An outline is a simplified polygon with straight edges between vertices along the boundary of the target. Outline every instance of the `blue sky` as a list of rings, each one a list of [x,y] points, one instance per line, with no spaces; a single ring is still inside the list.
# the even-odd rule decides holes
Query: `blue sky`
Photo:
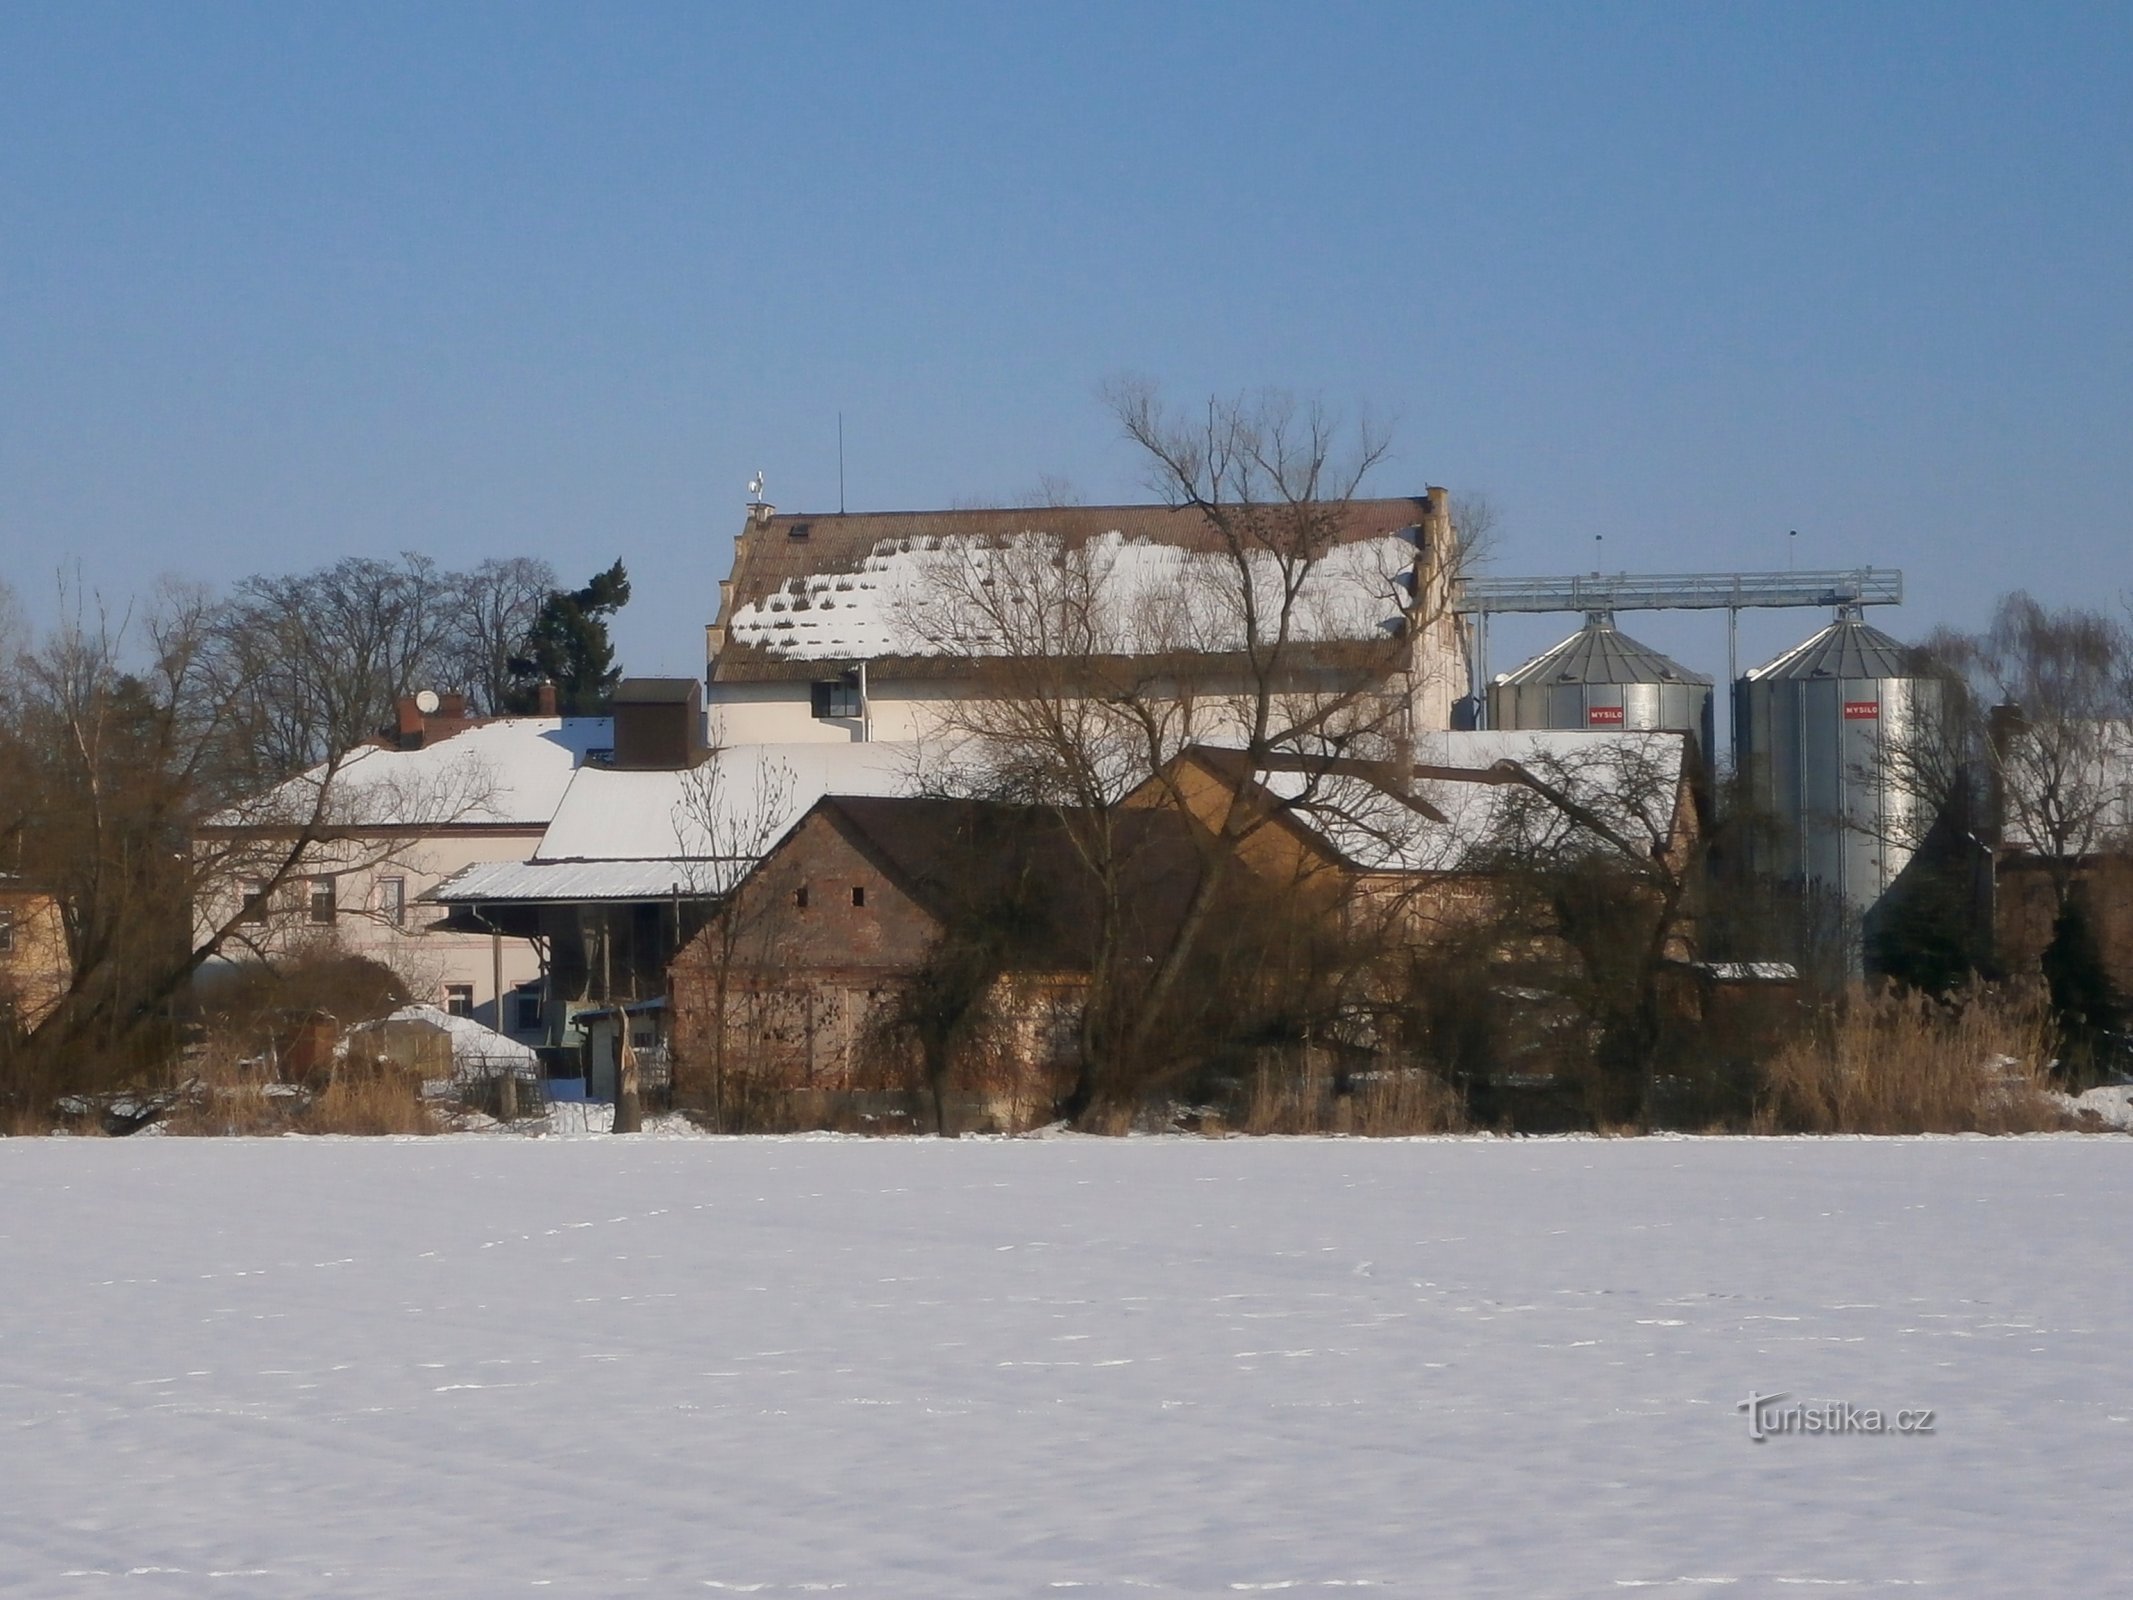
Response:
[[[33,613],[48,610],[62,564],[116,598],[166,571],[214,581],[413,547],[452,564],[523,551],[580,580],[619,554],[638,590],[617,634],[633,670],[693,672],[753,470],[783,509],[833,508],[839,411],[854,510],[1016,499],[1053,473],[1093,500],[1139,498],[1140,472],[1097,398],[1107,376],[1142,373],[1181,399],[1276,384],[1391,419],[1399,451],[1376,488],[1484,491],[1500,510],[1499,572],[1589,568],[1659,571],[1784,567],[1794,527],[1799,565],[1901,565],[1912,600],[1877,619],[1901,634],[1980,622],[2002,589],[2101,604],[2133,586],[2133,8],[2052,6],[789,5],[0,5],[0,568]],[[1624,617],[1630,630],[1722,673],[1722,622]],[[1798,613],[1744,623],[1743,658],[1772,653],[1818,620]],[[1576,619],[1498,631],[1499,668]]]

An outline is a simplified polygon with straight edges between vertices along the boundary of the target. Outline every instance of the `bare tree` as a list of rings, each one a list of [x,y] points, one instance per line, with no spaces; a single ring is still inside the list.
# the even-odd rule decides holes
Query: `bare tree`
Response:
[[[783,760],[758,761],[746,782],[737,781],[728,750],[718,750],[685,777],[673,821],[684,878],[692,898],[709,901],[708,923],[690,944],[691,960],[709,963],[713,1009],[709,1020],[710,1114],[714,1127],[725,1128],[728,1115],[728,1043],[732,1029],[733,975],[743,942],[761,917],[735,891],[761,858],[768,853],[791,823],[798,777]]]
[[[510,662],[524,654],[527,639],[544,603],[561,585],[556,573],[547,561],[523,557],[491,559],[449,581],[452,621],[442,651],[443,681],[468,692],[476,710],[493,715],[506,712],[515,681]]]
[[[452,820],[479,791],[482,775],[467,774],[464,793],[412,795],[346,781],[361,752],[340,751],[280,786],[253,790],[243,749],[253,730],[249,696],[222,683],[208,667],[221,619],[216,603],[198,591],[171,589],[142,621],[111,623],[74,596],[62,598],[62,623],[20,659],[0,730],[0,832],[24,878],[55,897],[62,913],[69,971],[64,992],[50,1012],[0,1042],[7,1064],[0,1099],[16,1118],[37,1118],[61,1089],[150,1074],[168,1055],[178,1004],[205,963],[252,936],[260,906],[312,871],[340,871],[400,848],[405,834],[363,826],[374,815],[405,824]]]
[[[1053,807],[1100,890],[1090,990],[1082,1013],[1079,1078],[1062,1112],[1092,1125],[1116,1126],[1150,1090],[1180,1078],[1194,1063],[1174,1048],[1181,988],[1213,945],[1209,929],[1251,838],[1273,820],[1256,798],[1254,774],[1279,761],[1296,774],[1292,803],[1309,805],[1327,773],[1354,756],[1390,758],[1414,735],[1420,675],[1446,670],[1429,645],[1447,611],[1457,552],[1394,539],[1354,540],[1352,510],[1387,443],[1368,423],[1351,430],[1324,410],[1274,395],[1173,413],[1147,384],[1120,383],[1110,405],[1164,503],[1194,513],[1205,534],[1197,548],[1070,544],[1034,532],[1016,539],[943,542],[905,613],[915,649],[961,657],[972,686],[944,710],[938,734],[964,787]],[[1198,870],[1154,949],[1135,937],[1128,884],[1138,866],[1116,805],[1137,788],[1171,785],[1179,752],[1208,741],[1234,747],[1242,757],[1234,776],[1164,797],[1197,818]]]
[[[1648,734],[1593,740],[1589,748],[1543,748],[1498,763],[1487,775],[1491,816],[1463,865],[1490,884],[1484,941],[1495,953],[1559,972],[1559,987],[1587,1024],[1590,1053],[1574,1061],[1589,1114],[1600,1127],[1629,1124],[1646,1115],[1664,1029],[1664,980],[1671,965],[1692,955],[1706,844],[1687,778],[1685,743],[1678,735]],[[1550,948],[1569,959],[1550,962]]]

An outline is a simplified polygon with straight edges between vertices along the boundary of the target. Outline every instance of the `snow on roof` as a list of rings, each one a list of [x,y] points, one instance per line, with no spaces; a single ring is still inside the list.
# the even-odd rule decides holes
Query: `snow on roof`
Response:
[[[1424,734],[1417,740],[1416,761],[1423,767],[1474,773],[1472,779],[1427,771],[1417,780],[1416,795],[1443,813],[1448,821],[1434,848],[1436,858],[1450,864],[1508,843],[1570,845],[1582,834],[1591,843],[1589,830],[1552,806],[1535,807],[1536,792],[1524,784],[1483,782],[1480,775],[1507,763],[1556,790],[1629,842],[1662,845],[1674,839],[1677,806],[1687,758],[1687,738],[1679,733],[1639,731],[1481,730]]]
[[[414,1004],[398,1009],[386,1017],[350,1030],[356,1035],[390,1023],[422,1023],[445,1032],[451,1039],[455,1070],[463,1073],[475,1067],[488,1069],[534,1067],[538,1061],[537,1053],[530,1047],[497,1032],[468,1017],[456,1015],[428,1004]],[[345,1053],[345,1038],[336,1053]]]
[[[1776,983],[1798,981],[1799,970],[1793,963],[1779,962],[1707,962],[1698,964],[1698,969],[1716,981],[1745,983],[1754,982]]]
[[[342,826],[500,825],[543,826],[549,821],[589,751],[613,747],[612,720],[604,717],[511,717],[480,722],[451,737],[409,751],[363,746],[347,754],[336,770],[323,763],[279,785],[258,800],[216,815],[211,826],[259,826],[305,820],[316,810],[325,787],[326,821]]]
[[[586,767],[574,779],[533,857],[536,861],[695,858],[760,855],[825,794],[884,795],[910,793],[917,780],[917,747],[899,742],[805,743],[732,745],[715,750],[700,767],[688,770],[620,771]]]
[[[623,770],[589,767],[579,770],[531,860],[470,866],[423,897],[441,903],[655,899],[720,892],[772,846],[824,795],[897,795],[915,792],[922,776],[917,747],[899,742],[727,745],[693,770]]]
[[[1444,872],[1465,870],[1491,849],[1530,839],[1536,814],[1548,818],[1547,835],[1564,842],[1577,828],[1523,784],[1501,781],[1500,763],[1512,762],[1638,844],[1671,840],[1686,747],[1683,735],[1666,733],[1519,731],[1424,734],[1415,755],[1425,771],[1415,779],[1411,795],[1420,808],[1367,776],[1339,772],[1316,774],[1281,768],[1256,774],[1259,785],[1291,805],[1288,816],[1315,832],[1352,865],[1367,872]]]
[[[1088,575],[1099,617],[1092,631],[1099,653],[1119,655],[1240,650],[1246,641],[1229,557],[1111,531],[1072,548],[1050,534],[1029,530],[1001,543],[963,536],[881,539],[853,570],[806,573],[788,578],[763,599],[738,606],[726,626],[729,639],[787,660],[847,660],[902,656],[1005,654],[1007,644],[974,628],[982,622],[951,598],[967,584],[992,582],[987,570],[1036,559],[1063,573],[1069,560]],[[1390,534],[1335,545],[1308,570],[1294,612],[1294,636],[1305,643],[1392,637],[1402,626],[1419,547],[1406,535]],[[1255,550],[1249,562],[1262,618],[1276,614],[1281,574],[1272,554]]]
[[[646,860],[485,862],[468,866],[420,897],[425,901],[444,904],[519,903],[573,903],[599,901],[650,901],[703,894],[702,879],[714,889],[739,876],[740,871],[702,871],[703,864],[670,858]]]

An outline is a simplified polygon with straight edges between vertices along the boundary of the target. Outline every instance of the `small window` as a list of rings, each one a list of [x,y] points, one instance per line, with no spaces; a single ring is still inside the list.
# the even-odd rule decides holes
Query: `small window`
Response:
[[[0,910],[0,953],[9,953],[15,949],[15,926],[13,913]]]
[[[864,886],[853,886],[851,890],[851,904],[855,907],[864,907],[866,900],[866,894]]]
[[[471,984],[454,983],[445,985],[445,1009],[451,1015],[461,1017],[471,1017],[473,1013],[473,988]]]
[[[380,914],[385,922],[394,927],[404,926],[406,918],[406,878],[395,876],[380,879],[378,883],[378,906]]]
[[[811,522],[799,521],[788,525],[788,539],[793,540],[807,540],[811,533]]]
[[[839,680],[815,681],[811,686],[812,715],[818,719],[857,719],[862,715],[859,691],[856,683]]]
[[[515,996],[516,1024],[517,1032],[531,1032],[541,1030],[545,1024],[544,993],[538,988],[520,989]]]
[[[257,879],[247,879],[241,884],[242,904],[239,921],[248,924],[262,924],[267,921],[268,909],[268,894],[266,881]]]
[[[309,923],[328,926],[334,922],[336,913],[336,899],[335,880],[330,877],[310,878],[308,888],[307,915]]]
[[[794,900],[795,907],[799,909],[806,909],[809,902],[809,892],[806,886],[802,885],[795,891]]]

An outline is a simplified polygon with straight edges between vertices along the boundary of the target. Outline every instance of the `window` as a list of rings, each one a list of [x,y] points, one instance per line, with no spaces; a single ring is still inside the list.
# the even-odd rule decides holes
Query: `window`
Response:
[[[12,952],[15,947],[15,927],[13,913],[0,909],[0,954]]]
[[[329,876],[309,879],[307,911],[308,921],[313,924],[330,925],[335,921],[336,907],[335,880]]]
[[[866,902],[865,897],[865,888],[861,886],[854,886],[851,890],[851,904],[855,907],[864,907]]]
[[[538,988],[523,988],[516,993],[516,1030],[522,1032],[531,1032],[541,1030],[545,1022],[544,993]]]
[[[793,540],[805,540],[809,538],[811,533],[811,522],[800,521],[789,524],[788,529],[788,539]]]
[[[449,983],[444,986],[445,992],[445,1009],[451,1016],[471,1017],[473,1013],[473,985],[461,983]]]
[[[241,884],[242,900],[240,921],[249,924],[264,924],[267,920],[267,886],[265,880],[247,879]]]
[[[806,909],[809,902],[808,887],[802,884],[795,892],[794,899],[795,908]]]
[[[405,926],[406,916],[406,878],[395,876],[382,878],[378,882],[378,909],[384,921],[395,927]]]
[[[840,679],[811,683],[812,715],[818,719],[856,719],[862,715],[861,701],[857,683]]]

